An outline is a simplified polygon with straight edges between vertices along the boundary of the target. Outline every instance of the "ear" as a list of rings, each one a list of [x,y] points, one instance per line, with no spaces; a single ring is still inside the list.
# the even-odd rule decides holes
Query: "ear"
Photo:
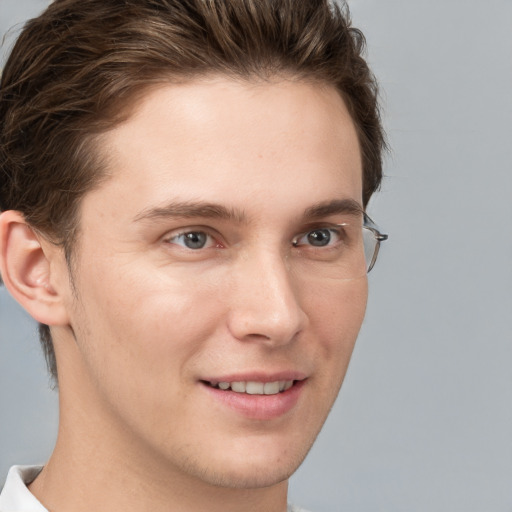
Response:
[[[13,296],[36,321],[48,325],[64,325],[68,323],[68,316],[64,305],[63,294],[65,290],[57,290],[53,283],[64,281],[55,275],[67,271],[67,266],[61,249],[51,244],[40,236],[29,226],[20,212],[10,210],[3,212],[0,216],[0,273],[6,287]]]

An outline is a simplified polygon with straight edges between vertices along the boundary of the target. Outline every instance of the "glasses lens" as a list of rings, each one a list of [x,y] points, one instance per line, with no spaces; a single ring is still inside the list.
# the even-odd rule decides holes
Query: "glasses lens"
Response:
[[[371,220],[365,215],[364,227],[361,220],[354,219],[334,226],[319,227],[300,235],[294,242],[293,265],[298,275],[305,277],[344,280],[356,279],[365,276],[375,264],[380,242],[387,237],[380,234]]]
[[[363,226],[363,236],[364,252],[366,267],[366,272],[368,272],[372,269],[376,259],[377,255],[379,242],[376,236],[376,233],[371,229]]]

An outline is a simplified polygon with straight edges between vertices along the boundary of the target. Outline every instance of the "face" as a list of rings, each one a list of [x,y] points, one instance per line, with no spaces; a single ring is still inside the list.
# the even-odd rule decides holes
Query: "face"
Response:
[[[69,293],[67,307],[75,343],[56,342],[61,392],[83,408],[105,435],[114,431],[111,442],[127,456],[166,468],[168,473],[217,485],[236,487],[270,486],[287,478],[299,465],[318,433],[338,393],[363,318],[367,295],[366,276],[343,280],[319,270],[340,242],[336,224],[361,222],[362,171],[357,137],[352,121],[338,93],[332,88],[297,82],[238,83],[222,77],[180,85],[165,85],[148,93],[129,120],[104,136],[100,148],[108,158],[111,177],[82,201],[81,226],[73,279],[76,293]]]

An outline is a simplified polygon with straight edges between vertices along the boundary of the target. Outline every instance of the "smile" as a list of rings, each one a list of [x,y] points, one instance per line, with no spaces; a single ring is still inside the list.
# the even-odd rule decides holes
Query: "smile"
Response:
[[[245,381],[223,382],[207,382],[211,387],[225,391],[232,391],[236,393],[240,393],[252,395],[275,395],[286,391],[292,387],[294,383],[294,380],[282,380],[278,381],[269,382]]]
[[[242,380],[242,375],[229,377],[225,376],[221,380],[211,379],[200,380],[202,387],[216,403],[250,420],[267,421],[281,417],[292,410],[297,404],[307,384],[308,378],[295,372],[286,372],[288,375],[274,375],[272,380],[268,380],[268,376],[262,377],[254,375],[245,377],[249,380]]]

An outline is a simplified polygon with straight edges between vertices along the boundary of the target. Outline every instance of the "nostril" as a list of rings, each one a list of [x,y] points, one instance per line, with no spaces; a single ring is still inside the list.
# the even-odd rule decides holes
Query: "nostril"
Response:
[[[271,339],[270,336],[263,334],[255,333],[251,333],[244,336],[247,338],[260,339],[265,340],[269,340]]]

